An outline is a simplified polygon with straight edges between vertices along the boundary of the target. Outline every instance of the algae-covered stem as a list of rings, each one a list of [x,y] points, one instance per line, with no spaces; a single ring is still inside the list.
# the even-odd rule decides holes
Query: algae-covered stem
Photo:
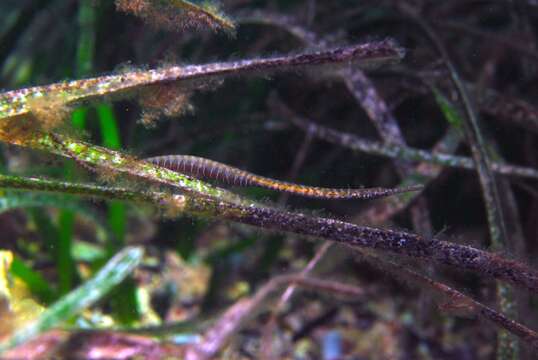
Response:
[[[68,193],[110,199],[147,202],[163,206],[178,214],[216,218],[251,225],[262,228],[288,232],[329,240],[352,246],[375,249],[411,257],[481,274],[511,283],[534,292],[538,292],[538,273],[533,269],[523,264],[486,251],[467,246],[435,239],[427,239],[415,234],[402,231],[396,231],[353,224],[333,219],[310,216],[303,214],[265,207],[246,200],[241,203],[230,203],[217,198],[175,194],[148,191],[144,192],[128,189],[95,185],[70,183],[47,180],[0,175],[0,185],[9,188]]]
[[[360,151],[370,154],[409,161],[417,161],[444,166],[467,169],[476,169],[473,159],[467,157],[440,152],[432,152],[420,149],[392,144],[386,144],[362,138],[354,134],[340,131],[320,125],[294,114],[289,114],[288,117],[291,122],[302,129],[310,131],[313,136],[331,143],[346,147],[353,150]],[[498,162],[492,162],[492,169],[499,174],[517,177],[523,177],[533,179],[538,179],[538,170],[533,168],[526,167]]]
[[[246,202],[239,196],[226,190],[211,185],[199,180],[174,171],[151,164],[109,149],[97,146],[73,139],[63,135],[36,132],[31,136],[21,140],[14,137],[3,136],[0,132],[0,140],[17,145],[24,146],[47,151],[70,158],[88,166],[96,167],[99,171],[110,176],[125,174],[145,180],[155,184],[160,184],[172,187],[183,192],[199,196],[211,197],[233,203],[242,203]]]
[[[246,206],[242,204],[233,204],[209,198],[198,198],[186,196],[181,198],[182,205],[186,213],[214,217],[251,225],[262,228],[282,231],[325,239],[348,245],[379,250],[452,267],[505,281],[538,293],[538,273],[524,264],[504,258],[495,254],[468,246],[448,242],[436,239],[427,239],[415,234],[402,231],[395,231],[353,224],[333,219],[309,216],[299,213],[285,211],[254,205]]]
[[[344,47],[323,51],[276,57],[244,60],[228,62],[219,62],[201,65],[172,66],[149,70],[137,70],[118,74],[64,82],[9,91],[0,94],[0,119],[28,114],[37,103],[50,101],[54,103],[68,104],[107,95],[112,95],[137,89],[145,86],[177,81],[202,78],[219,77],[250,72],[263,72],[284,70],[292,68],[353,62],[360,66],[375,65],[402,59],[404,51],[391,40],[374,42]]]

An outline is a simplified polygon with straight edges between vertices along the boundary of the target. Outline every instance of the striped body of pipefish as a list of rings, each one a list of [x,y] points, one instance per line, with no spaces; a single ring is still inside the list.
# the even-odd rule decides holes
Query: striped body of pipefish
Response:
[[[214,180],[232,186],[256,186],[307,197],[322,199],[373,199],[388,196],[405,192],[416,191],[422,189],[422,185],[394,188],[383,188],[379,187],[373,188],[349,189],[324,188],[301,185],[277,180],[253,174],[249,172],[218,162],[200,157],[185,155],[170,155],[148,158],[144,160],[156,165],[197,178],[208,180]]]

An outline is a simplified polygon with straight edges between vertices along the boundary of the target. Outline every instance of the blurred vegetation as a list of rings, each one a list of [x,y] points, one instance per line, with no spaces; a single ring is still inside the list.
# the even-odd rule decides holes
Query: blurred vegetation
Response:
[[[0,259],[0,314],[0,350],[9,358],[85,358],[96,348],[107,358],[176,358],[419,359],[532,359],[538,348],[538,315],[534,284],[492,267],[497,257],[535,279],[538,195],[537,8],[533,1],[404,1],[228,0],[219,2],[162,0],[5,0],[0,3],[0,85],[6,90],[183,65],[247,59],[259,60],[283,54],[297,54],[389,39],[406,50],[403,60],[364,67],[350,61],[319,66],[237,72],[236,76],[218,76],[137,87],[127,95],[110,93],[66,106],[41,106],[54,121],[44,126],[34,104],[29,107],[40,123],[28,122],[40,140],[29,140],[10,128],[21,119],[1,118]],[[326,200],[306,198],[253,187],[220,190],[172,173],[156,174],[156,168],[134,160],[169,154],[191,154],[276,179],[328,188],[392,187],[424,184],[425,190],[374,200]],[[423,257],[374,245],[366,252],[323,233],[270,222],[294,209],[328,224],[332,218],[380,228],[417,234],[434,248],[436,241],[486,250],[493,262],[472,267],[472,259],[464,259],[461,267],[424,251]],[[266,223],[256,223],[241,206],[258,209],[269,217]],[[77,153],[87,142],[96,146]],[[224,210],[218,202],[233,204]],[[120,167],[113,160],[127,159]]]

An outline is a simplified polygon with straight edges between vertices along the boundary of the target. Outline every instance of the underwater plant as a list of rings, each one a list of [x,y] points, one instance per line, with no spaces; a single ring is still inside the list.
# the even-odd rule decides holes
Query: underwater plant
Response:
[[[5,26],[0,28],[4,86],[11,89],[0,92],[0,136],[6,161],[0,180],[4,217],[19,208],[42,242],[21,233],[22,240],[2,243],[0,274],[1,312],[11,324],[0,327],[0,351],[8,358],[63,357],[77,343],[76,358],[127,358],[132,357],[206,359],[243,353],[267,359],[301,355],[300,340],[323,336],[323,345],[316,350],[310,342],[305,357],[317,358],[331,347],[336,359],[346,356],[341,346],[331,345],[327,330],[316,334],[315,327],[338,328],[336,338],[357,343],[351,354],[383,353],[379,358],[397,358],[418,352],[386,324],[393,322],[402,333],[404,328],[450,328],[448,318],[475,318],[494,325],[487,336],[497,342],[483,352],[501,359],[520,359],[538,350],[538,335],[520,314],[538,290],[538,271],[523,257],[526,247],[518,208],[532,206],[516,198],[509,182],[534,195],[538,168],[506,161],[493,135],[483,129],[482,113],[515,116],[512,126],[526,129],[535,142],[538,114],[532,103],[504,96],[487,84],[487,70],[479,80],[464,80],[459,55],[439,33],[438,28],[457,28],[456,24],[432,17],[437,11],[451,14],[457,10],[427,5],[432,1],[361,3],[359,16],[349,4],[319,4],[315,1],[299,1],[307,10],[303,19],[274,12],[278,2],[263,1],[263,6],[230,1],[230,18],[218,3],[175,0],[121,0],[99,3],[83,0],[75,5],[53,0],[34,4],[1,4]],[[372,310],[380,330],[359,333],[360,314],[350,311],[352,335],[345,334],[336,304],[369,306],[393,292],[384,282],[353,279],[365,265],[369,272],[389,275],[440,299],[438,323],[418,318],[405,324],[394,308]],[[480,229],[488,234],[488,249],[477,241],[462,244],[446,234],[435,234],[436,211],[448,216],[451,205],[465,217],[478,208],[484,211]],[[62,57],[51,52],[58,29],[51,32],[50,43],[31,45],[54,16],[76,12],[77,22],[58,21],[78,29],[72,44],[76,60],[75,72],[50,72],[65,65]],[[368,28],[397,15],[428,41],[415,51],[400,44],[417,35],[406,29],[356,42],[353,21],[365,14],[358,22]],[[288,309],[296,287],[330,295],[328,316],[316,306]],[[294,163],[285,180],[255,174],[276,172],[280,155],[289,151]],[[98,72],[97,63],[125,63],[122,46],[150,65],[129,65]],[[336,30],[321,36],[311,30],[320,7],[326,15],[340,10],[342,19],[329,16],[320,23]],[[351,281],[311,274],[325,260]],[[419,96],[429,103],[415,102],[406,127],[397,117],[399,108]],[[279,324],[279,316],[298,317],[301,327],[288,336]],[[242,330],[257,320],[256,351],[249,350]],[[201,52],[225,51],[232,61],[197,60]],[[394,94],[382,93],[373,79],[379,77],[394,80]],[[448,171],[458,171],[457,190],[439,185]],[[535,60],[537,54],[497,37],[497,42]],[[190,54],[183,62],[166,60],[166,48]],[[240,274],[259,287],[253,290],[245,279],[223,292],[226,282]],[[382,349],[360,343],[361,336],[392,344]],[[17,151],[29,154],[20,161],[36,165],[16,170]],[[279,49],[266,56],[253,55],[270,44]],[[470,277],[461,285],[450,277],[461,271]],[[310,152],[317,154],[309,170],[301,174]],[[40,157],[65,160],[60,166],[41,161]],[[328,178],[347,185],[318,186]],[[106,209],[87,202],[82,199],[104,200]],[[357,125],[357,106],[368,125]],[[263,124],[246,121],[262,112]],[[480,288],[484,292],[455,290],[459,286]],[[357,256],[367,264],[353,265],[348,257]],[[316,250],[303,237],[323,242]],[[436,338],[433,348],[451,351]],[[174,250],[167,249],[166,237],[174,239]],[[311,199],[289,201],[289,194]],[[273,308],[266,304],[282,292]],[[369,187],[349,186],[358,182],[373,184]],[[440,121],[424,124],[425,115]],[[197,250],[192,238],[203,244]],[[457,154],[462,143],[469,147]]]

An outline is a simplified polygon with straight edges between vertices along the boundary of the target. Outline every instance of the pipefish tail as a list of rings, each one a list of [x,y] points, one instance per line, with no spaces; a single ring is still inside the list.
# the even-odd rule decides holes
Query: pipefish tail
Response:
[[[423,189],[422,185],[394,188],[383,188],[379,187],[373,188],[349,189],[326,188],[301,185],[277,180],[253,174],[249,172],[218,162],[200,157],[185,155],[169,155],[148,158],[144,160],[156,165],[162,167],[201,179],[217,181],[232,186],[238,186],[242,187],[251,186],[256,186],[300,196],[322,199],[373,199],[411,191],[417,191]]]

